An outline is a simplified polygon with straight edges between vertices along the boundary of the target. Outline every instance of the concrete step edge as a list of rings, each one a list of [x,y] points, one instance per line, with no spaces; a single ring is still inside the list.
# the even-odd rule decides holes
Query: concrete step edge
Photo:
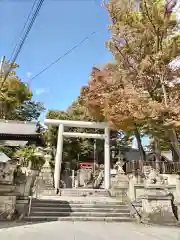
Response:
[[[102,207],[106,206],[111,208],[118,207],[126,207],[129,205],[121,204],[116,204],[100,203],[47,203],[41,202],[43,203],[37,202],[39,203],[35,202],[37,203],[32,202],[31,205],[34,206],[93,206]]]
[[[65,207],[66,208],[58,207],[49,207],[33,206],[32,205],[31,210],[41,210],[56,211],[54,212],[64,210],[78,211],[82,210],[86,211],[91,210],[91,211],[95,210],[111,212],[110,211],[114,212],[112,211],[119,211],[123,212],[125,211],[129,211],[129,209],[127,208],[111,208],[103,207],[105,208],[93,207],[75,207],[71,208]]]
[[[32,204],[65,204],[63,205],[72,204],[91,204],[104,205],[102,204],[115,205],[124,206],[124,205],[126,206],[127,205],[126,202],[112,201],[114,202],[102,201],[94,201],[83,199],[85,200],[77,201],[79,200],[75,201],[55,201],[49,200],[51,201],[44,200],[46,201],[42,200],[32,200]]]
[[[132,218],[128,217],[90,217],[92,216],[86,217],[79,217],[73,216],[63,217],[59,217],[43,216],[32,216],[28,217],[25,217],[24,220],[29,221],[110,221],[114,222],[118,221],[123,222],[132,222],[133,220]]]
[[[121,215],[126,215],[130,216],[130,213],[118,213],[114,212],[116,213],[112,212],[114,213],[104,212],[42,212],[36,211],[38,212],[31,212],[31,215],[32,213],[35,217],[36,215],[38,216],[40,214],[44,214],[45,216],[49,214],[51,215],[55,214],[54,216],[56,216],[56,214],[62,215],[72,215],[70,216],[77,215],[95,215],[93,214],[97,215],[95,214],[100,215],[107,215],[108,213],[109,217],[111,215],[118,215],[123,216]]]

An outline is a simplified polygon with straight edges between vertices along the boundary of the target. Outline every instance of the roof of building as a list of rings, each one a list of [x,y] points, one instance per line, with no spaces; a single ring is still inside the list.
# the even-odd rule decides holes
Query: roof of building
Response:
[[[1,120],[0,123],[0,134],[4,134],[19,135],[23,134],[24,135],[28,135],[37,134],[37,122],[25,122],[11,121]]]
[[[11,160],[7,155],[2,152],[0,152],[0,163],[5,163]]]
[[[9,146],[24,146],[28,143],[27,142],[31,144],[34,143],[41,145],[43,144],[43,141],[41,133],[44,131],[44,127],[38,122],[24,122],[20,121],[4,120],[0,120],[0,140],[2,143],[2,145]]]

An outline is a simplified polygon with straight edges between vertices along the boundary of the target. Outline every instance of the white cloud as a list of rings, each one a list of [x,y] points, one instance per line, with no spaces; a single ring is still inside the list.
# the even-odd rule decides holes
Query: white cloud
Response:
[[[38,95],[40,95],[48,92],[48,89],[40,88],[39,88],[35,90],[35,94]]]
[[[31,72],[27,72],[27,77],[30,78],[32,77],[32,73]]]

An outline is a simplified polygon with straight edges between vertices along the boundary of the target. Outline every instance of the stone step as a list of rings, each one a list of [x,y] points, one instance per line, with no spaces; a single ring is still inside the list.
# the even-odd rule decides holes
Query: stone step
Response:
[[[59,208],[79,208],[89,208],[93,207],[100,208],[116,208],[123,209],[127,207],[126,205],[122,204],[123,205],[116,203],[85,203],[82,202],[78,203],[74,202],[60,203],[62,202],[57,203],[49,202],[50,203],[44,202],[32,202],[31,205],[33,207],[38,207]]]
[[[21,199],[23,200],[16,200],[16,204],[27,204],[29,201],[29,199],[23,199],[25,200]]]
[[[59,194],[57,195],[64,196],[86,196],[84,195],[91,196],[96,196],[109,197],[110,195],[109,191],[102,189],[83,189],[85,188],[77,189],[68,189],[63,188],[65,189],[60,189]],[[41,189],[38,194],[39,195],[46,195],[55,196],[55,189],[53,188],[44,188],[46,189]]]
[[[115,208],[109,208],[105,206],[103,207],[99,207],[95,206],[91,207],[88,206],[84,207],[74,207],[70,208],[66,206],[64,207],[52,207],[32,206],[31,211],[32,212],[42,212],[46,211],[47,212],[86,212],[94,212],[98,211],[99,212],[116,213],[120,212],[123,213],[129,213],[129,209],[124,207],[125,208],[117,208],[115,205]]]
[[[77,217],[128,217],[126,218],[130,217],[130,213],[117,213],[101,212],[70,212],[46,212],[48,211],[40,212],[34,212],[34,211],[30,213],[30,216],[42,216],[42,217],[46,216],[51,217],[49,216],[56,217],[70,216]]]
[[[85,192],[81,191],[83,192],[78,192],[64,191],[60,191],[59,195],[62,196],[86,196],[84,195],[89,196],[109,197],[109,195],[110,197],[109,192],[96,192],[98,193],[92,192],[87,192],[87,191]]]
[[[17,196],[17,200],[29,200],[29,196]]]
[[[132,222],[133,220],[129,217],[89,217],[84,217],[78,216],[80,217],[74,216],[60,217],[42,216],[29,216],[24,218],[24,221],[33,222],[50,221],[94,221],[111,222]]]
[[[46,212],[48,211],[40,212],[34,212],[34,211],[30,213],[30,216],[40,216],[45,217],[43,216],[54,217],[64,217],[68,216],[81,217],[130,217],[130,213],[123,213],[115,212],[117,213],[101,212],[97,212],[99,211],[93,212]]]
[[[107,197],[102,198],[96,197],[70,197],[52,196],[44,196],[46,197],[34,198],[32,200],[33,202],[37,202],[52,203],[65,203],[63,204],[70,203],[104,203],[115,204],[113,203],[122,204],[126,204],[125,202],[121,202],[115,198]]]
[[[123,222],[127,221],[131,221],[130,213],[127,204],[124,202],[119,202],[116,198],[104,197],[106,198],[92,197],[85,198],[83,197],[76,197],[70,198],[64,197],[60,197],[53,198],[45,197],[45,199],[32,199],[31,206],[30,216],[24,218],[25,221],[58,221],[56,220],[63,221],[119,221]]]

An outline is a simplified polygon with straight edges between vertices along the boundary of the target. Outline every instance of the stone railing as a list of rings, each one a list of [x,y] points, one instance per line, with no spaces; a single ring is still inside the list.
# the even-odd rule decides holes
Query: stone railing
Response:
[[[176,173],[180,172],[180,162],[167,162],[159,161],[161,162],[149,161],[130,161],[132,162],[127,162],[125,167],[126,171],[127,174],[131,173],[135,173],[138,174],[143,172],[143,167],[146,166],[150,166],[155,169],[159,169],[160,173],[165,174],[178,174]]]

